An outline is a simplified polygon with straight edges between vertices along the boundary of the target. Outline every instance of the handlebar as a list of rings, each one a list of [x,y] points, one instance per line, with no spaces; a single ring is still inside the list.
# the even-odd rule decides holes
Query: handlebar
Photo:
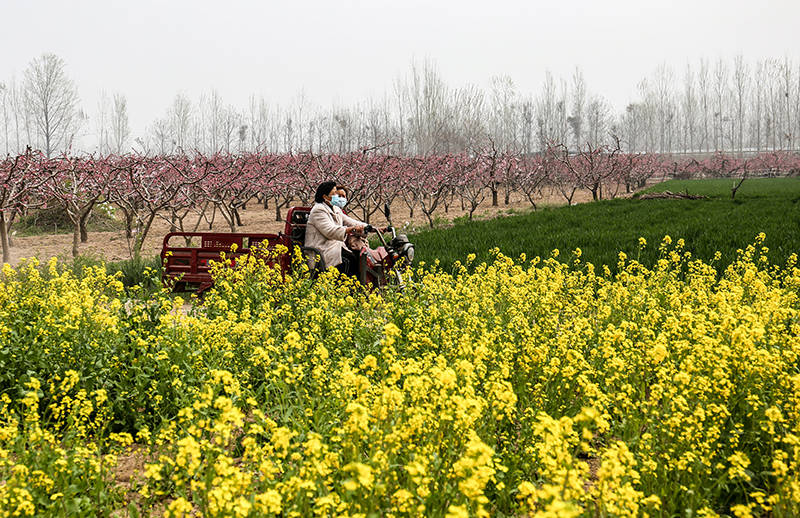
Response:
[[[390,232],[394,238],[396,236],[396,232],[394,228],[390,226],[383,229],[375,227],[370,224],[364,225],[364,236],[368,233],[377,233],[381,239],[385,247],[386,244],[383,238],[383,231]]]
[[[364,232],[367,233],[378,233],[391,232],[393,228],[394,227],[388,227],[382,228],[376,227],[370,224],[366,224],[364,228]]]

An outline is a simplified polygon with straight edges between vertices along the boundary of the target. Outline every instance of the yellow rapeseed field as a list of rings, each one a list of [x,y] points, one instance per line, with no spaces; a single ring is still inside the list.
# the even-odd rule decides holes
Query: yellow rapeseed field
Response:
[[[795,516],[800,506],[800,274],[794,255],[786,265],[770,265],[761,234],[729,267],[692,260],[681,242],[665,237],[658,262],[650,269],[621,253],[616,275],[582,262],[580,250],[539,258],[510,258],[495,250],[492,264],[458,264],[449,272],[430,264],[413,271],[406,291],[369,292],[332,271],[313,281],[300,274],[284,278],[258,258],[216,271],[217,287],[187,313],[167,291],[146,298],[125,290],[117,278],[96,267],[77,276],[54,262],[2,268],[0,300],[0,516],[478,516]]]

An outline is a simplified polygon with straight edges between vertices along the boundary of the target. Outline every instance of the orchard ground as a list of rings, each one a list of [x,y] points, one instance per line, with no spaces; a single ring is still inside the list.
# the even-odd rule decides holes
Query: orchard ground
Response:
[[[562,254],[560,260],[570,261],[572,252],[579,248],[584,261],[615,266],[620,251],[651,265],[657,254],[655,245],[639,252],[639,237],[656,244],[664,235],[686,239],[687,250],[706,261],[712,261],[718,251],[722,265],[734,260],[738,249],[745,247],[761,232],[765,232],[772,262],[781,264],[799,247],[800,229],[797,224],[800,208],[800,178],[747,178],[733,200],[730,193],[735,179],[722,179],[654,181],[646,190],[678,192],[706,196],[699,200],[655,199],[620,198],[592,203],[590,191],[577,191],[573,208],[564,206],[564,198],[555,190],[545,190],[534,213],[529,202],[513,194],[507,206],[501,197],[499,207],[492,207],[489,195],[475,213],[475,221],[469,221],[459,202],[451,203],[447,214],[440,208],[434,215],[437,228],[429,229],[426,218],[418,208],[412,218],[402,200],[392,205],[392,219],[397,227],[408,226],[417,247],[417,260],[432,263],[437,260],[446,268],[475,253],[479,262],[489,260],[489,250],[496,246],[508,256],[548,257],[556,248]],[[12,264],[17,264],[21,258],[35,256],[43,261],[55,255],[68,260],[72,242],[72,234],[44,234],[33,236],[16,236],[13,241]],[[89,242],[81,245],[81,253],[93,259],[114,262],[129,260],[128,242],[122,230],[89,232]],[[237,231],[275,233],[283,230],[284,222],[275,221],[273,205],[265,210],[254,199],[241,214],[244,225]],[[145,242],[143,258],[155,257],[160,252],[163,238],[170,229],[166,219],[157,219]],[[218,215],[212,229],[218,232],[231,231]],[[385,217],[377,212],[371,221],[381,225]],[[208,231],[208,225],[204,223],[197,230]]]
[[[12,237],[11,264],[16,266],[22,258],[36,257],[43,262],[54,256],[68,261],[72,245],[72,233],[44,234]],[[80,249],[82,254],[112,262],[130,259],[129,246],[123,230],[88,232],[88,243],[82,243]],[[240,213],[244,226],[238,228],[237,232],[274,233],[284,230],[284,221],[275,221],[275,211],[272,199],[268,209],[263,209],[255,199]],[[490,219],[510,211],[529,211],[532,204],[513,192],[508,206],[501,197],[498,207],[492,207],[490,195],[477,209],[474,218]],[[160,253],[164,236],[169,232],[169,222],[163,218],[157,218],[144,243],[142,257],[151,257]],[[405,224],[422,228],[428,224],[424,214],[418,207],[413,216],[401,199],[391,205],[393,223],[399,227]],[[443,207],[434,213],[434,220],[442,223],[459,218],[466,218],[468,210],[462,210],[460,203],[456,200],[445,213]],[[564,205],[564,199],[557,191],[545,190],[537,205]],[[197,231],[231,232],[221,215],[217,215],[211,230],[204,221]],[[574,203],[590,201],[592,197],[590,191],[578,191],[575,196]],[[385,217],[378,211],[370,221],[379,224],[385,223]],[[359,219],[362,215],[356,210],[353,215]],[[195,219],[186,228],[194,228]],[[281,212],[285,217],[286,207]]]

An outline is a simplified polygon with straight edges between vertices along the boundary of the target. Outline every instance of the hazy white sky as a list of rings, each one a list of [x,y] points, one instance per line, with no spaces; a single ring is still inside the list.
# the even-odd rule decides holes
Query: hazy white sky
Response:
[[[317,104],[348,103],[389,90],[395,77],[406,72],[412,58],[434,60],[448,83],[456,87],[469,82],[485,87],[492,75],[510,75],[521,92],[538,92],[546,70],[567,79],[577,65],[582,68],[590,92],[602,94],[619,110],[636,95],[636,84],[664,61],[681,74],[688,61],[695,65],[701,57],[731,59],[740,52],[749,62],[765,57],[796,58],[800,49],[800,0],[571,0],[551,1],[395,0],[351,1],[141,0],[0,0],[0,81],[20,80],[29,61],[44,52],[52,52],[65,59],[68,73],[78,86],[85,111],[95,113],[99,91],[124,93],[128,99],[132,131],[138,136],[153,119],[163,114],[176,93],[183,92],[195,101],[201,92],[217,88],[226,101],[243,108],[250,93],[262,94],[272,102],[287,103],[303,88],[309,100]]]

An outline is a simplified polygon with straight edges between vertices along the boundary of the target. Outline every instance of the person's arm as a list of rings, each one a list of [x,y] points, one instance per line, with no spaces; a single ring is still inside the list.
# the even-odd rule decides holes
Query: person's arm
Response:
[[[323,209],[315,206],[310,212],[309,217],[308,224],[314,226],[326,239],[333,240],[344,241],[346,234],[346,227],[338,224],[334,221],[333,217]]]
[[[342,219],[344,224],[349,227],[363,227],[367,225],[367,224],[351,217],[346,214],[342,211]]]

